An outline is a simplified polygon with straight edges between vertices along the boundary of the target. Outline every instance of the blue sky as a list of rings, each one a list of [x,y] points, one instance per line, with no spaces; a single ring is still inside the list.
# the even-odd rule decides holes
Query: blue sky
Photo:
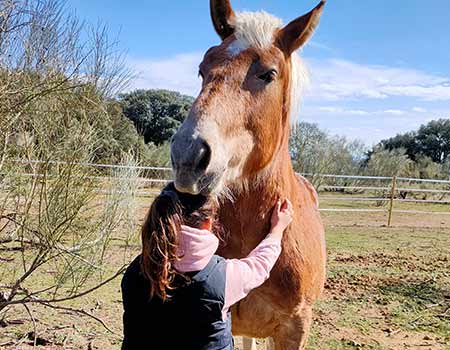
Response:
[[[333,133],[361,139],[369,145],[400,132],[415,129],[427,121],[441,117],[450,118],[450,24],[450,1],[446,0],[366,0],[362,1],[346,0],[329,0],[320,25],[313,39],[301,52],[310,70],[312,83],[299,112],[298,119],[316,123]],[[212,27],[209,16],[209,0],[162,1],[143,0],[68,0],[68,6],[76,10],[79,16],[93,23],[100,21],[107,24],[112,35],[119,33],[120,47],[127,52],[127,62],[139,74],[129,88],[169,88],[195,96],[200,84],[197,75],[198,65],[205,50],[219,41]],[[287,22],[311,9],[319,0],[231,0],[235,10],[264,10],[280,17]]]

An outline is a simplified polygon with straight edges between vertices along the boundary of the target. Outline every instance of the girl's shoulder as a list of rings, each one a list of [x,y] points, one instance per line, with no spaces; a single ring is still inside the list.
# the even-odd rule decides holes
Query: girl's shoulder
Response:
[[[205,268],[195,274],[192,278],[199,282],[206,281],[212,277],[221,279],[222,277],[225,278],[226,270],[226,259],[218,255],[213,255],[208,263]]]

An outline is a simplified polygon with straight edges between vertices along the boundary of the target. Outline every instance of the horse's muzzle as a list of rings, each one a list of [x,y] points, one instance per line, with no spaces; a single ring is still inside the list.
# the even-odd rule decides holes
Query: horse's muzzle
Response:
[[[172,139],[171,150],[171,157],[172,165],[175,177],[175,185],[178,191],[193,194],[198,194],[203,191],[206,184],[204,183],[207,178],[205,175],[211,160],[211,148],[207,142],[200,137],[191,135],[185,135],[187,133],[177,132]]]

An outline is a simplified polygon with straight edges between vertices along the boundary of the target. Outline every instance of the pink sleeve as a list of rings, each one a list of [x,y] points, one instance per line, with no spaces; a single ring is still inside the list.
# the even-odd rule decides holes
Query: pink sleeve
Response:
[[[269,278],[270,272],[278,258],[281,252],[281,240],[276,236],[269,234],[245,259],[231,259],[226,261],[226,276],[225,299],[225,304],[222,311],[223,319],[226,319],[226,314],[231,306],[248,295],[251,290],[260,286]]]

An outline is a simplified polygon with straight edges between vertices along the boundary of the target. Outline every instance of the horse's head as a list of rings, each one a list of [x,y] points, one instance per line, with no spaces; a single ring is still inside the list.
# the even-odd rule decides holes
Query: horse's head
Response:
[[[234,13],[228,0],[211,0],[211,15],[215,29],[223,41],[220,45],[209,49],[198,69],[203,80],[202,89],[193,105],[189,115],[173,138],[172,143],[171,154],[176,186],[179,191],[195,194],[200,193],[219,193],[226,186],[248,178],[259,173],[269,165],[282,144],[286,144],[289,131],[289,114],[297,99],[305,78],[305,71],[300,60],[294,52],[309,39],[318,23],[325,1],[321,1],[317,7],[307,14],[296,19],[283,28],[280,20],[264,12],[252,13]]]

